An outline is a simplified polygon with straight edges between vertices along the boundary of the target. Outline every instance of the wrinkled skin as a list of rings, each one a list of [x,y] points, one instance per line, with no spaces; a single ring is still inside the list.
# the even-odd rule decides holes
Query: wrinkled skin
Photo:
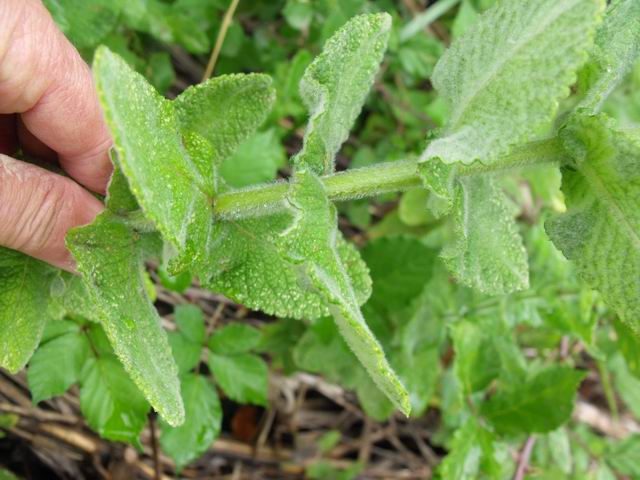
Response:
[[[89,191],[104,194],[111,171],[108,155],[111,139],[102,115],[89,68],[75,49],[57,28],[48,12],[39,0],[0,0],[0,245],[14,249],[68,270],[73,270],[73,261],[64,244],[65,233],[72,227],[88,223],[103,209],[103,204]],[[39,167],[11,158],[19,149],[42,162],[57,163],[67,174],[68,178]]]

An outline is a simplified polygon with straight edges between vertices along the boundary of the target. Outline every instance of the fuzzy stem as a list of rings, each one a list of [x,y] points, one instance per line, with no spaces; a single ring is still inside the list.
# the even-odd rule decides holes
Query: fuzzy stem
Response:
[[[383,193],[404,191],[423,185],[418,172],[418,160],[407,160],[376,164],[370,167],[360,168],[321,177],[329,198],[334,201],[343,201],[375,196]],[[226,193],[217,197],[213,205],[214,217],[221,219],[239,219],[275,213],[287,207],[285,201],[289,186],[285,180]],[[540,164],[559,163],[564,156],[558,140],[554,138],[530,143],[487,165],[476,163],[466,166],[459,167],[456,173],[460,176],[490,173]]]

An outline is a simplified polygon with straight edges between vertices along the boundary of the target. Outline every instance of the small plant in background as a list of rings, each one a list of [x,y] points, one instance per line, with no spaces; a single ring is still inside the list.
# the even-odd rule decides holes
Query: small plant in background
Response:
[[[640,137],[619,112],[625,109],[616,102],[640,54],[640,4],[632,0],[540,0],[501,0],[480,15],[473,1],[462,2],[450,31],[455,37],[448,49],[431,36],[421,35],[425,15],[395,31],[388,13],[358,14],[330,34],[316,58],[303,49],[275,70],[275,82],[264,73],[224,74],[190,87],[169,101],[159,93],[174,81],[167,53],[154,53],[142,64],[111,33],[119,21],[164,42],[178,42],[193,53],[205,53],[211,46],[188,17],[172,16],[183,2],[156,4],[164,16],[137,16],[131,4],[95,2],[94,16],[76,16],[72,1],[48,2],[54,16],[80,48],[92,49],[94,77],[114,145],[114,171],[103,212],[93,224],[72,230],[66,239],[81,276],[71,276],[11,250],[0,251],[0,366],[16,373],[28,364],[29,389],[36,404],[79,386],[81,411],[91,428],[105,438],[138,445],[151,408],[160,415],[160,444],[179,470],[206,452],[221,431],[222,409],[217,392],[238,404],[268,405],[268,355],[275,370],[315,372],[355,392],[366,413],[378,422],[391,418],[395,411],[418,418],[431,406],[439,408],[440,422],[435,442],[449,450],[437,470],[443,478],[522,478],[528,463],[539,465],[551,479],[597,470],[598,477],[640,474],[628,460],[640,447],[638,436],[610,443],[569,425],[579,387],[588,375],[581,354],[589,355],[610,384],[610,370],[622,399],[635,413],[632,392],[640,392],[637,356],[640,279]],[[155,306],[155,288],[145,265],[154,260],[164,287],[184,292],[196,277],[202,287],[278,319],[258,328],[245,323],[209,324],[195,305],[177,306],[168,332]],[[413,130],[400,150],[383,141],[376,152],[367,143],[384,115],[369,113],[354,145],[345,145],[374,84],[378,95]],[[429,76],[436,93],[394,91],[376,81],[381,63],[400,70],[396,84],[418,84]],[[302,142],[286,164],[278,129],[304,115],[309,115]],[[283,14],[292,29],[308,32],[316,14],[311,2],[287,1]],[[306,471],[310,478],[352,478],[366,467],[359,462],[340,470],[320,458]],[[369,198],[392,197],[403,192],[398,208],[372,225]],[[338,227],[339,211],[367,234],[368,241],[359,250]],[[324,436],[319,448],[325,457],[341,438]],[[339,164],[341,150],[355,149],[349,170]],[[441,15],[456,2],[441,1],[425,13]],[[407,147],[417,128],[426,141],[418,150]],[[611,385],[604,386],[610,407],[618,411]],[[288,179],[267,182],[286,166]],[[524,445],[516,460],[507,453],[514,446]]]

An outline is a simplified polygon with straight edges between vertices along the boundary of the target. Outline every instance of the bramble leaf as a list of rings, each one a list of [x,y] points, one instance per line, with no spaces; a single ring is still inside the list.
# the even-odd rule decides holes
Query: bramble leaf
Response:
[[[206,334],[204,317],[202,311],[197,306],[188,304],[184,305],[178,305],[175,309],[175,318],[177,326],[181,333],[190,340],[195,343],[201,344],[204,342]]]
[[[451,326],[451,336],[455,353],[454,371],[466,394],[471,394],[477,391],[485,389],[500,373],[501,365],[500,358],[496,349],[493,344],[493,339],[496,333],[495,329],[487,328],[486,322],[482,324],[478,324],[468,321],[461,321]]]
[[[602,114],[595,117],[577,116],[561,134],[568,152],[573,156],[574,164],[563,168],[562,190],[566,198],[567,212],[546,222],[546,229],[551,239],[567,258],[576,264],[579,277],[593,288],[601,292],[604,299],[637,333],[640,329],[640,298],[637,293],[640,289],[640,204],[640,132],[636,130],[620,130],[610,118]]]
[[[83,415],[92,429],[99,433],[102,437],[117,441],[124,441],[139,445],[139,436],[146,423],[149,406],[137,387],[133,384],[121,365],[114,356],[106,355],[98,358],[89,357],[84,365],[81,376],[80,407]]]
[[[494,451],[494,439],[492,433],[481,426],[475,418],[471,417],[466,422],[461,428],[456,431],[448,454],[440,466],[439,471],[443,478],[454,480],[474,480],[481,477],[480,473],[484,471],[483,465],[488,463],[490,468],[492,466]]]
[[[604,4],[604,0],[541,0],[533,2],[502,0],[480,17],[478,21],[453,43],[437,64],[432,78],[435,88],[451,105],[451,115],[443,137],[432,142],[423,154],[424,159],[439,157],[446,163],[461,162],[468,164],[477,159],[488,163],[517,143],[527,140],[549,127],[558,107],[558,101],[569,94],[569,87],[575,80],[575,72],[584,60]]]
[[[87,359],[89,348],[89,342],[80,325],[66,320],[61,320],[48,323],[46,330],[48,334],[43,335],[43,342],[30,360],[27,375],[29,386],[34,404],[65,393],[72,384],[79,382],[82,368]]]
[[[5,368],[14,374],[22,369],[28,361],[37,347],[46,323],[51,316],[49,311],[51,301],[50,294],[52,283],[58,274],[57,270],[40,261],[13,250],[0,247],[0,283],[2,290],[0,297],[0,367]]]
[[[261,405],[267,405],[268,381],[268,366],[262,358],[255,354],[245,353],[230,355],[222,355],[210,352],[208,359],[208,364],[217,383],[228,397],[242,404],[247,403]]]
[[[142,234],[131,229],[116,216],[107,211],[96,218],[93,224],[71,230],[67,236],[67,243],[77,262],[77,268],[82,274],[86,287],[93,299],[100,314],[100,320],[115,351],[127,371],[155,409],[171,424],[181,424],[184,414],[176,368],[165,333],[160,324],[160,319],[146,292],[144,266],[145,252],[149,243],[158,243],[154,234]]]
[[[430,276],[436,256],[437,250],[428,247],[416,239],[405,237],[395,237],[393,238],[382,238],[368,243],[362,251],[362,257],[370,270],[373,283],[373,291],[368,304],[379,310],[387,309],[393,311],[406,307],[409,302],[419,295]]]
[[[581,372],[565,366],[554,366],[544,369],[522,383],[507,385],[482,406],[481,412],[493,425],[497,432],[507,434],[539,432],[546,433],[556,429],[568,420],[573,408],[577,388],[585,376],[585,372]]]
[[[219,434],[221,428],[222,410],[216,390],[204,376],[189,374],[182,379],[182,393],[185,404],[185,423],[179,427],[171,427],[164,422],[161,423],[161,430],[160,441],[162,448],[175,462],[178,472],[190,462],[199,457],[210,447]]]
[[[291,261],[297,263],[300,272],[325,300],[342,336],[378,387],[402,412],[408,415],[410,408],[408,393],[386,360],[384,352],[363,318],[353,286],[338,253],[336,244],[337,226],[336,208],[329,202],[322,184],[313,174],[305,171],[298,171],[292,184],[288,199],[295,217],[294,224],[284,233],[282,246],[283,254],[289,257]]]
[[[373,82],[386,48],[391,29],[391,17],[385,13],[355,16],[335,33],[326,43],[322,52],[306,70],[300,83],[300,94],[310,113],[310,118],[305,135],[303,148],[292,160],[295,166],[308,168],[318,175],[334,171],[334,158],[343,142],[347,139],[349,132],[360,111]]]
[[[590,59],[580,72],[578,85],[585,95],[577,108],[583,108],[592,113],[597,113],[608,96],[631,70],[640,55],[640,3],[635,0],[613,0],[608,7],[602,24],[597,31]]]
[[[252,326],[240,323],[231,323],[220,329],[216,330],[213,336],[209,340],[208,347],[215,353],[225,355],[245,353],[251,350],[257,346],[261,337],[260,331]]]

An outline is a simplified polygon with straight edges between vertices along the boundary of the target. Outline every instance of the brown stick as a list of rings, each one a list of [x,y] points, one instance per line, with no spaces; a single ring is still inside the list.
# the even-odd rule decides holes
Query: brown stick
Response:
[[[519,456],[517,468],[513,478],[513,480],[523,480],[525,476],[531,454],[536,441],[536,437],[532,435],[527,438],[527,439],[521,451]]]
[[[159,451],[157,438],[155,417],[153,414],[149,414],[150,437],[151,441],[152,453],[154,472],[154,480],[161,480],[162,476],[161,467],[159,456]]]
[[[236,9],[239,3],[239,0],[232,0],[225,14],[210,58],[202,79],[203,82],[209,79],[212,75],[229,27]]]

